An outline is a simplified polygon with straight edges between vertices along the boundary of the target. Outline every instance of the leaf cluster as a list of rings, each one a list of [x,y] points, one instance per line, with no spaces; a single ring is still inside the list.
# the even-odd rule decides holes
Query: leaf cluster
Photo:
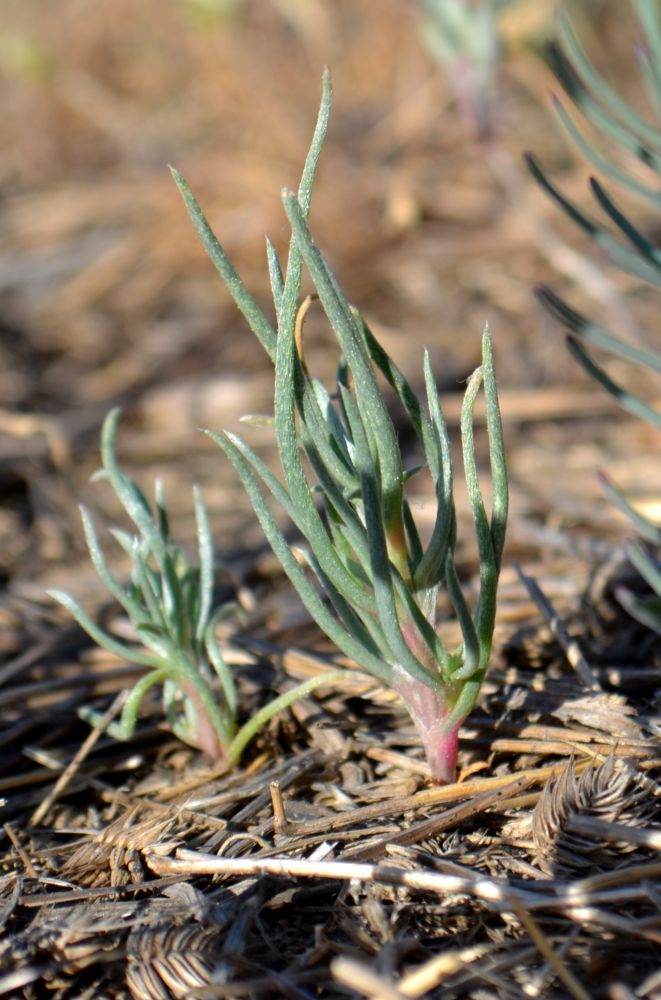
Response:
[[[310,679],[267,704],[240,728],[237,721],[238,703],[235,680],[216,640],[217,622],[236,608],[229,603],[213,609],[213,594],[216,569],[212,536],[204,501],[197,485],[193,489],[198,549],[197,565],[192,565],[184,551],[171,538],[164,492],[157,482],[153,508],[137,484],[120,468],[116,455],[116,438],[120,409],[111,410],[104,423],[101,442],[102,470],[97,477],[107,480],[136,530],[134,534],[118,529],[110,530],[113,538],[131,559],[131,582],[123,586],[110,569],[89,512],[80,508],[90,558],[99,576],[126,615],[135,634],[136,646],[130,646],[99,626],[69,594],[55,589],[48,593],[63,605],[98,645],[121,658],[144,667],[146,671],[127,696],[119,724],[111,730],[117,738],[127,740],[133,737],[142,701],[153,687],[162,686],[164,711],[171,731],[183,741],[232,766],[237,763],[246,744],[272,716],[337,673]],[[86,719],[96,721],[96,713],[85,711]]]
[[[388,686],[402,674],[427,687],[447,691],[453,723],[463,718],[473,705],[488,662],[494,624],[496,593],[507,519],[507,477],[490,338],[485,330],[482,365],[467,383],[461,422],[464,466],[480,557],[480,595],[472,612],[460,585],[455,564],[456,526],[450,445],[428,356],[424,360],[425,404],[421,404],[407,379],[377,341],[362,317],[347,301],[329,265],[313,240],[307,223],[316,166],[327,129],[331,98],[330,77],[325,73],[318,121],[297,194],[284,190],[283,204],[291,229],[290,251],[284,270],[271,242],[266,243],[276,325],[272,325],[240,278],[182,176],[173,172],[199,237],[238,306],[275,366],[274,427],[284,482],[280,482],[246,443],[233,434],[209,432],[237,469],[268,540],[309,613],[340,650]],[[416,470],[405,469],[396,432],[378,381],[388,383],[407,416],[435,490],[436,514],[430,538],[424,545],[406,496],[406,482]],[[304,317],[311,300],[301,301],[302,264],[307,270],[342,354],[332,392],[309,373],[302,350]],[[481,385],[485,394],[494,504],[489,517],[482,498],[474,450],[473,411]],[[436,617],[437,597],[444,585],[463,632],[461,648],[449,653],[438,634]],[[269,494],[286,512],[307,543],[304,566],[296,556],[269,508]]]
[[[239,474],[268,541],[313,619],[343,653],[366,671],[401,694],[421,733],[436,778],[450,781],[454,773],[458,726],[473,706],[488,665],[494,628],[497,589],[507,520],[508,490],[502,430],[489,331],[482,338],[482,364],[468,380],[461,416],[463,464],[479,553],[479,597],[472,608],[460,584],[455,559],[457,532],[450,442],[428,355],[424,360],[425,397],[423,402],[344,295],[308,228],[312,187],[329,120],[332,84],[326,71],[318,119],[297,194],[283,191],[283,204],[292,232],[285,268],[268,240],[267,257],[276,323],[272,324],[242,281],[208,223],[189,186],[177,171],[172,172],[199,236],[235,302],[275,367],[274,426],[283,479],[278,479],[249,445],[234,434],[208,431]],[[216,642],[215,625],[226,608],[213,612],[214,554],[207,514],[199,490],[193,490],[198,533],[198,565],[194,568],[170,537],[163,491],[157,486],[154,509],[118,464],[114,447],[120,411],[110,413],[102,434],[103,471],[138,533],[112,532],[132,560],[131,586],[125,587],[111,574],[90,516],[83,510],[83,524],[92,561],[103,582],[127,614],[141,648],[131,648],[97,626],[70,595],[52,592],[99,645],[147,668],[125,704],[118,732],[126,738],[133,733],[141,700],[154,685],[162,685],[165,711],[172,730],[184,740],[232,764],[265,720],[318,685],[339,679],[341,671],[322,675],[277,698],[238,729],[236,684]],[[431,535],[424,541],[407,498],[406,483],[419,470],[406,468],[382,388],[387,383],[406,415],[434,488],[436,511]],[[341,356],[332,393],[309,373],[303,351],[303,325],[312,297],[301,300],[304,264],[338,344]],[[482,495],[474,446],[474,408],[481,389],[484,393],[493,503],[488,514]],[[450,652],[439,635],[437,607],[440,588],[444,587],[461,628],[462,643]],[[272,499],[282,507],[307,544],[302,560],[290,545],[270,508]]]
[[[565,15],[558,18],[557,39],[548,47],[549,61],[567,96],[593,126],[598,141],[590,139],[557,98],[553,100],[563,125],[576,145],[600,174],[641,199],[649,211],[658,212],[661,207],[658,179],[661,174],[661,126],[640,115],[595,69]],[[590,189],[603,218],[593,219],[560,191],[531,154],[526,158],[533,177],[562,210],[592,240],[602,256],[616,266],[657,288],[661,287],[661,250],[618,204],[601,181],[591,176]],[[593,352],[626,360],[635,369],[643,369],[658,375],[661,371],[661,351],[644,349],[610,333],[607,329],[575,310],[545,285],[537,290],[540,301],[568,330],[567,347],[578,362],[625,410],[656,427],[661,427],[661,411],[611,375]],[[627,515],[640,540],[627,543],[628,557],[649,585],[653,593],[644,599],[623,588],[618,591],[620,601],[634,617],[661,633],[661,567],[658,554],[661,546],[661,528],[635,510],[619,488],[602,473],[600,477],[608,497]],[[658,119],[661,114],[661,20],[658,4],[645,0],[632,0],[645,38],[637,53],[643,88]],[[635,159],[636,169],[627,169],[612,152]],[[651,181],[640,179],[646,174],[651,175]]]

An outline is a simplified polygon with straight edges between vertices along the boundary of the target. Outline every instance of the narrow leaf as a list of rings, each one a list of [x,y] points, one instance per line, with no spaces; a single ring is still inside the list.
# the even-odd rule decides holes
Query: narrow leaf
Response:
[[[637,417],[641,418],[656,426],[661,428],[661,413],[656,410],[641,399],[618,384],[592,359],[588,353],[574,337],[567,335],[566,342],[569,350],[583,368],[611,394],[625,410]]]
[[[48,595],[63,606],[93,640],[98,645],[124,660],[148,667],[157,668],[161,666],[161,662],[157,657],[149,656],[131,648],[112,638],[108,633],[104,632],[78,604],[75,600],[66,593],[57,589],[51,589],[47,591]]]
[[[614,336],[568,305],[545,285],[539,285],[534,292],[541,303],[574,333],[584,341],[604,351],[639,365],[661,373],[661,354],[644,350]]]
[[[198,543],[199,561],[199,581],[198,592],[199,608],[195,625],[195,637],[198,642],[202,641],[205,633],[211,612],[213,597],[214,575],[214,553],[213,540],[206,510],[200,489],[196,484],[193,488]]]
[[[262,346],[273,361],[275,357],[276,334],[263,312],[240,278],[231,261],[206,220],[200,206],[183,176],[175,168],[170,167],[171,173],[183,199],[190,218],[206,252],[223,280],[232,298]]]

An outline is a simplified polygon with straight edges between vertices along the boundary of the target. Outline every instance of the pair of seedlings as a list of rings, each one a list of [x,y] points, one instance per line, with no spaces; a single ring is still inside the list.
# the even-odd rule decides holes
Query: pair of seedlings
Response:
[[[326,73],[319,116],[297,195],[285,190],[282,199],[292,232],[285,270],[268,240],[267,256],[276,321],[275,329],[244,285],[181,175],[173,174],[198,235],[241,312],[275,367],[274,427],[283,476],[280,481],[242,440],[231,434],[209,433],[238,471],[267,539],[309,613],[336,646],[360,667],[400,695],[418,730],[433,780],[447,783],[455,778],[458,728],[476,701],[490,657],[508,504],[507,476],[490,337],[484,332],[481,365],[467,382],[461,417],[463,464],[479,553],[479,596],[470,608],[455,568],[456,527],[450,445],[428,357],[424,361],[424,403],[346,299],[307,226],[314,176],[328,126],[332,88]],[[212,541],[202,497],[194,490],[199,546],[198,566],[194,568],[170,538],[164,499],[157,487],[154,509],[117,463],[115,451],[118,411],[108,416],[102,435],[102,468],[138,533],[113,532],[134,563],[130,586],[124,587],[111,575],[88,513],[82,516],[93,564],[130,619],[142,649],[129,648],[99,628],[67,594],[53,593],[100,645],[145,667],[146,673],[127,698],[119,727],[120,736],[131,737],[142,698],[153,685],[162,684],[167,719],[177,736],[233,766],[248,742],[267,720],[319,684],[341,680],[342,670],[322,675],[275,699],[239,728],[235,683],[214,638],[217,620],[227,609],[212,609],[214,562]],[[656,176],[661,172],[661,130],[640,117],[594,70],[565,18],[559,21],[559,42],[548,49],[552,67],[568,95],[613,146],[625,149]],[[561,194],[530,156],[529,164],[535,179],[614,264],[656,286],[661,285],[661,253],[623,212],[597,180],[591,180],[594,196],[616,231],[603,228]],[[660,354],[627,344],[573,310],[548,289],[540,289],[541,300],[570,330],[568,346],[581,365],[630,412],[661,427],[659,411],[612,379],[592,355],[593,348],[658,373],[661,369]],[[642,541],[629,543],[629,557],[652,590],[644,599],[624,590],[619,597],[631,614],[661,633],[661,572],[653,549],[661,543],[661,530],[632,508],[620,491],[604,477],[607,494],[626,513]],[[309,373],[302,356],[301,277],[305,266],[337,341],[341,358],[333,393]],[[646,40],[638,53],[644,82],[656,107],[661,109],[661,14],[646,0],[632,0]],[[581,150],[601,172],[658,209],[658,191],[602,154],[558,105],[564,124]],[[437,508],[431,534],[423,542],[406,496],[406,483],[422,468],[431,479]],[[481,494],[474,452],[473,411],[481,387],[485,397],[492,500],[488,513]],[[380,386],[384,381],[396,396],[416,438],[423,462],[406,470]],[[440,635],[437,611],[440,588],[444,588],[464,637],[458,649],[448,651]],[[305,540],[305,566],[293,553],[270,509],[271,499],[282,507]]]
[[[456,528],[450,444],[428,356],[424,359],[424,403],[344,296],[307,226],[314,175],[328,126],[332,85],[326,72],[318,120],[297,195],[285,190],[282,199],[292,232],[285,270],[269,241],[267,256],[277,326],[275,330],[239,277],[182,176],[172,171],[196,230],[237,305],[273,363],[275,372],[274,427],[283,478],[278,480],[247,444],[233,434],[208,432],[236,468],[269,543],[312,618],[346,656],[401,697],[417,727],[434,781],[454,781],[459,727],[475,703],[490,657],[496,605],[496,592],[506,528],[508,493],[502,433],[489,332],[483,333],[483,362],[467,382],[461,420],[464,470],[476,533],[480,567],[479,598],[471,609],[461,587],[455,564]],[[272,716],[320,684],[341,680],[342,670],[317,677],[275,699],[239,728],[235,682],[216,642],[215,625],[226,609],[212,608],[214,562],[212,539],[202,495],[194,489],[199,553],[195,568],[171,538],[163,493],[158,485],[153,506],[117,463],[115,443],[119,411],[109,414],[102,433],[102,469],[137,531],[112,533],[132,559],[131,583],[125,587],[111,574],[89,513],[82,511],[86,539],[95,568],[130,620],[141,648],[128,647],[100,628],[69,595],[51,591],[99,645],[145,667],[146,672],[128,696],[117,731],[126,739],[134,732],[141,700],[154,685],[162,685],[165,713],[172,730],[186,742],[233,766],[254,734]],[[306,303],[300,303],[303,268],[307,271],[339,345],[341,357],[333,393],[309,373],[301,353],[301,330]],[[492,509],[488,515],[479,484],[473,440],[473,411],[480,388],[484,391],[491,465]],[[431,479],[437,505],[430,538],[422,540],[406,495],[408,480],[423,468]],[[422,453],[421,466],[407,470],[379,380],[385,380],[403,408]],[[464,637],[458,649],[448,651],[439,634],[437,607],[440,588],[445,588]],[[270,499],[281,506],[306,541],[302,566],[270,510]]]

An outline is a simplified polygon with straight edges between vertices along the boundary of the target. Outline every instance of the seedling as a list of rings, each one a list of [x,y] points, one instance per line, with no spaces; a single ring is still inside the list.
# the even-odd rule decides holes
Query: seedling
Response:
[[[135,633],[136,647],[127,645],[97,625],[70,595],[55,589],[48,594],[64,606],[98,645],[125,660],[143,666],[146,672],[127,696],[119,724],[110,731],[119,739],[128,740],[134,735],[141,703],[152,687],[162,685],[164,710],[169,727],[180,739],[230,767],[237,764],[246,745],[273,716],[321,684],[339,680],[342,671],[332,671],[309,680],[271,701],[242,725],[238,725],[238,696],[232,672],[222,655],[215,635],[219,619],[233,610],[233,605],[212,609],[215,572],[213,542],[206,510],[199,488],[193,489],[198,545],[198,563],[195,567],[170,535],[164,491],[157,482],[153,509],[136,483],[119,466],[116,455],[116,435],[120,412],[117,408],[107,416],[102,433],[102,478],[107,479],[138,533],[114,530],[110,534],[131,558],[132,565],[130,585],[123,586],[109,568],[90,514],[81,508],[84,531],[92,562],[99,576],[127,616]],[[96,721],[97,714],[86,710],[83,714],[89,721]]]
[[[461,420],[464,468],[480,559],[479,596],[472,610],[461,587],[455,563],[456,525],[450,445],[428,354],[424,359],[425,401],[421,403],[406,378],[377,341],[363,318],[347,301],[331,269],[312,238],[307,222],[315,171],[327,130],[331,99],[331,80],[326,72],[317,124],[297,195],[285,189],[282,200],[292,233],[284,271],[273,245],[267,240],[267,256],[276,322],[275,328],[247,289],[212,230],[190,188],[178,172],[172,171],[198,235],[234,300],[275,366],[274,428],[284,480],[280,481],[246,443],[232,433],[209,432],[236,468],[271,547],[313,619],[345,655],[401,696],[420,734],[434,781],[454,781],[459,727],[475,703],[490,657],[508,504],[507,475],[490,336],[485,329],[482,345],[482,364],[467,382]],[[430,537],[424,541],[407,498],[407,481],[419,470],[406,468],[377,376],[384,378],[400,401],[423,455],[423,465],[432,481],[437,511]],[[310,302],[301,292],[303,262],[342,352],[333,392],[308,372],[302,345],[304,317]],[[479,389],[484,391],[493,501],[490,516],[482,498],[474,450],[473,415]],[[458,648],[450,652],[441,639],[437,597],[444,586],[464,637]],[[286,512],[306,542],[303,566],[271,513],[269,494]]]

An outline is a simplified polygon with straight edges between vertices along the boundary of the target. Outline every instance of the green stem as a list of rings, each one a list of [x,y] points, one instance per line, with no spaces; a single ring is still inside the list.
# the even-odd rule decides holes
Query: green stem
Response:
[[[242,726],[230,744],[228,751],[228,766],[234,766],[238,763],[243,752],[248,744],[258,732],[273,716],[289,707],[293,703],[324,684],[332,685],[347,675],[346,669],[337,669],[307,680],[289,691],[284,693],[262,708]]]

